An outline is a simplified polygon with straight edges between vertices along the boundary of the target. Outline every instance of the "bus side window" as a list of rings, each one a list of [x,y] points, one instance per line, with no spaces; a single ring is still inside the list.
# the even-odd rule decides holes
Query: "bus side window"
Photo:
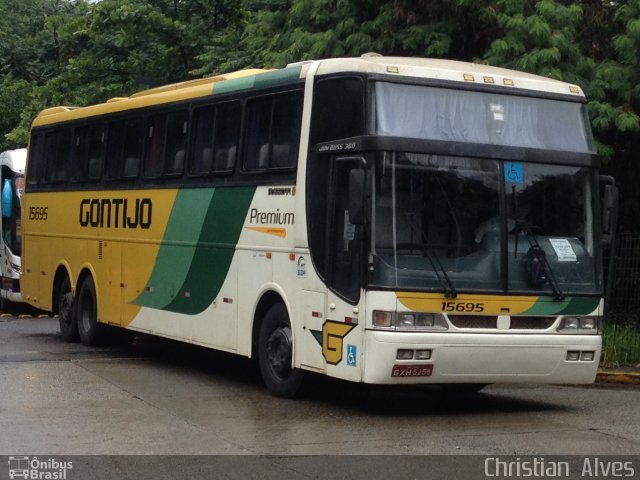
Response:
[[[247,103],[247,117],[246,130],[248,139],[244,158],[243,167],[244,171],[290,168],[295,168],[298,151],[302,106],[302,92],[289,92],[289,93],[253,99]]]
[[[93,125],[89,127],[88,141],[86,161],[83,172],[83,179],[92,180],[99,180],[101,175],[102,167],[104,161],[104,157],[106,138],[106,129],[105,125],[102,124],[98,125]]]
[[[71,128],[66,128],[51,132],[48,132],[45,136],[46,177],[45,175],[46,183],[61,183],[67,181],[68,177],[67,166],[71,151]]]
[[[270,167],[275,168],[290,168],[295,167],[298,152],[297,150],[300,131],[300,121],[302,106],[302,97],[300,94],[274,97],[271,133],[272,151],[272,155],[270,163]]]
[[[105,174],[108,179],[114,180],[124,178],[126,179],[137,178],[142,154],[143,141],[145,126],[144,118],[134,117],[123,121],[121,120],[110,123],[107,145],[107,163],[105,167]]]
[[[163,114],[150,117],[147,126],[146,149],[144,163],[144,173],[145,177],[157,177],[162,174],[163,166],[163,146],[165,134],[164,132],[165,126],[166,115]]]
[[[231,172],[234,168],[236,160],[240,132],[241,112],[241,107],[238,102],[219,105],[216,110],[216,120],[214,130],[214,146],[215,148],[213,168],[215,172]]]
[[[70,176],[70,181],[80,181],[85,178],[83,169],[87,155],[87,152],[89,140],[89,129],[88,125],[83,127],[79,127],[75,129],[72,145],[71,157]]]
[[[90,125],[76,128],[72,145],[70,175],[69,179],[75,182],[79,182],[89,180],[99,180],[101,176],[101,172],[104,153],[105,130],[103,125]]]
[[[247,105],[247,121],[246,125],[247,141],[243,165],[244,171],[260,170],[264,170],[268,167],[269,155],[269,129],[271,117],[271,97],[250,100]]]
[[[31,141],[31,149],[28,170],[29,170],[27,180],[29,185],[36,185],[40,182],[45,165],[44,150],[44,135],[40,133],[41,134],[33,134]]]
[[[142,157],[145,126],[145,121],[141,118],[133,118],[127,120],[126,124],[123,157],[122,162],[121,177],[129,179],[133,178],[137,178]]]
[[[188,111],[179,111],[168,114],[166,137],[164,171],[164,175],[178,175],[183,172],[188,128]]]
[[[147,133],[144,166],[144,176],[154,178],[164,175],[179,175],[183,172],[188,126],[188,111],[182,111],[159,114],[150,117],[147,126]]]
[[[194,151],[190,166],[189,173],[195,175],[204,175],[211,172],[213,164],[213,128],[216,108],[212,107],[195,109],[194,116],[195,134],[194,147]]]
[[[237,155],[240,129],[241,107],[240,102],[231,102],[207,107],[196,110],[194,116],[195,128],[194,153],[189,172],[195,175],[201,175],[225,173],[233,172]]]
[[[123,153],[125,133],[125,124],[121,121],[114,121],[109,124],[106,161],[105,168],[105,175],[107,179],[117,179],[119,175],[120,166]],[[89,178],[95,179],[94,175]]]

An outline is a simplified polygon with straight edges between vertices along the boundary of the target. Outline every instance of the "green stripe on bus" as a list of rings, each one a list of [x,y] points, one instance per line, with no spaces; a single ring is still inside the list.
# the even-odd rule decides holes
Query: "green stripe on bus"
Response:
[[[182,286],[181,293],[164,309],[187,314],[196,314],[205,310],[217,296],[226,278],[245,219],[256,189],[255,185],[250,187],[230,187],[216,189],[211,202],[205,219],[191,267],[185,281]]]
[[[586,315],[594,313],[597,309],[599,307],[600,299],[596,298],[592,298],[572,297],[569,305],[563,310],[558,313],[565,315]]]
[[[187,314],[196,314],[205,310],[217,296],[225,279],[250,205],[257,187],[229,187],[213,189],[193,189],[183,190],[179,193],[170,218],[163,244],[160,250],[148,287],[152,287],[139,296],[133,303],[143,306]]]
[[[263,73],[224,81],[218,83],[214,83],[212,93],[215,94],[227,93],[242,90],[254,88],[271,86],[289,82],[300,78],[301,67],[297,66]]]
[[[597,310],[599,303],[599,298],[568,297],[560,301],[553,300],[551,297],[540,297],[536,303],[529,309],[521,314],[534,315],[573,315],[590,314]]]
[[[200,234],[214,191],[213,189],[188,189],[179,191],[176,197],[164,236],[163,243],[159,250],[154,269],[146,289],[138,297],[133,303],[153,308],[162,309],[172,301],[176,294],[178,289],[187,277],[196,249],[196,242]]]

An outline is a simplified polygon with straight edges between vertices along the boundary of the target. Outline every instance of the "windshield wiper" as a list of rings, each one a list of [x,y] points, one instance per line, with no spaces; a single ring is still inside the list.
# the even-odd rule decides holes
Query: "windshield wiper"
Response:
[[[445,298],[457,298],[457,292],[452,282],[448,276],[438,257],[439,256],[432,256],[429,250],[430,248],[427,243],[423,243],[422,246],[425,255],[429,261],[436,275],[444,290]],[[437,262],[438,267],[434,266]],[[440,277],[440,273],[442,274],[442,278]]]
[[[517,259],[518,247],[518,237],[522,232],[529,244],[529,249],[527,253],[527,262],[528,279],[530,283],[535,286],[540,285],[548,281],[552,289],[554,296],[554,300],[559,301],[563,300],[565,296],[560,287],[546,254],[538,242],[536,238],[523,223],[517,222],[515,232],[515,256]],[[539,274],[534,277],[530,272],[531,264],[535,264],[536,262],[544,265],[547,274]]]
[[[436,276],[444,291],[445,298],[457,298],[457,291],[441,263],[437,255],[435,256],[430,252],[430,248],[425,235],[421,229],[418,236],[421,239],[420,244],[422,250],[429,262]],[[411,230],[411,235],[413,238],[413,233],[417,230],[409,214],[400,216],[405,217],[405,218]]]

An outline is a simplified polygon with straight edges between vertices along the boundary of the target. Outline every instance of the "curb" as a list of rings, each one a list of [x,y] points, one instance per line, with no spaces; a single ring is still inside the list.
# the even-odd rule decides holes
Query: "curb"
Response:
[[[640,385],[640,373],[636,372],[621,371],[615,370],[598,370],[596,378],[596,382],[603,383],[612,383],[634,385]]]

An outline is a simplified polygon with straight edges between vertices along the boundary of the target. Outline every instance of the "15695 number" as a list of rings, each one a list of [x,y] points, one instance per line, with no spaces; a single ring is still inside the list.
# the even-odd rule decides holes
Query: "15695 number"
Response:
[[[442,302],[442,310],[445,312],[451,312],[480,313],[484,311],[485,307],[484,303],[464,302],[459,302],[449,301],[447,302]]]
[[[29,219],[32,220],[43,220],[41,221],[47,220],[48,216],[48,207],[44,206],[30,206],[29,209]]]

